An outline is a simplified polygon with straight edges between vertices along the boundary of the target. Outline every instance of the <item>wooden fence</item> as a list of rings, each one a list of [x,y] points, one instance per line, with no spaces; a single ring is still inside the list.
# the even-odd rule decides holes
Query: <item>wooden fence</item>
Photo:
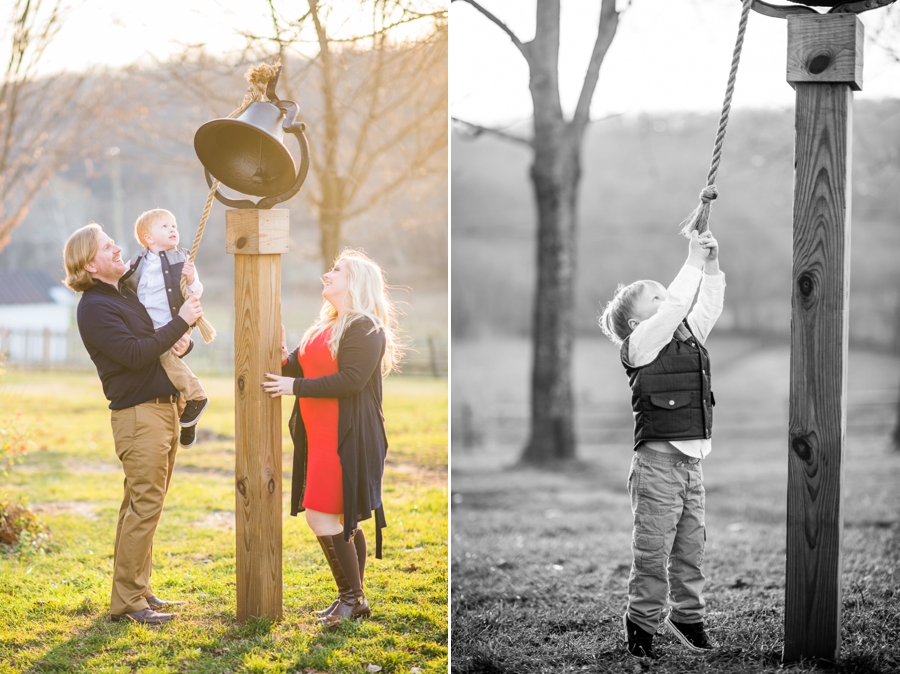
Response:
[[[93,365],[76,328],[61,332],[48,330],[12,330],[0,328],[0,353],[5,359],[5,366],[12,369],[40,370],[63,369],[93,369]],[[447,339],[443,337],[427,336],[409,340],[410,347],[402,364],[402,375],[446,377],[448,372],[448,356]],[[200,374],[227,375],[233,373],[234,361],[234,341],[232,332],[219,331],[215,340],[209,344],[204,344],[197,334],[194,349],[187,357],[191,368]]]

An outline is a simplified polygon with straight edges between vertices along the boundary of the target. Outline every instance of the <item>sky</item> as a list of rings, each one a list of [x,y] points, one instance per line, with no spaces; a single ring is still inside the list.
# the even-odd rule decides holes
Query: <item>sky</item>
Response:
[[[92,65],[124,66],[151,56],[163,58],[188,44],[207,43],[211,52],[219,52],[241,47],[242,39],[235,34],[234,26],[240,25],[249,30],[262,31],[266,29],[265,4],[260,0],[243,0],[239,2],[220,2],[216,0],[154,0],[150,2],[122,2],[118,0],[84,0],[73,9],[47,53],[41,71],[46,73],[64,70],[80,70]]]
[[[741,11],[740,0],[633,0],[621,17],[617,34],[603,64],[591,111],[593,120],[614,114],[661,113],[672,111],[717,111],[721,109]],[[451,4],[450,106],[452,116],[477,124],[499,127],[511,125],[531,117],[531,104],[526,63],[505,33],[464,1]],[[794,102],[794,91],[786,81],[787,21],[750,13],[732,107],[791,107]],[[559,70],[563,110],[570,115],[574,109],[597,31],[600,0],[562,0]],[[873,44],[866,44],[863,91],[854,95],[856,100],[900,96],[900,66]],[[523,42],[532,38],[535,30],[534,12],[535,0],[481,0],[480,4],[504,21]],[[868,36],[887,10],[883,9],[860,14]],[[772,4],[790,4],[782,0],[772,0]]]
[[[155,58],[160,59],[182,51],[186,45],[205,44],[207,51],[214,54],[240,49],[246,42],[237,29],[259,35],[270,35],[272,31],[267,0],[158,0],[146,1],[127,0],[74,0],[73,8],[42,62],[41,72],[46,74],[66,70],[80,70],[97,65],[117,67]],[[362,0],[343,0],[329,17],[326,24],[330,34],[337,37],[351,33],[355,28],[365,31],[371,29],[371,14],[359,10]],[[304,0],[275,0],[276,9],[289,16],[300,16],[309,8]],[[449,0],[418,0],[420,9],[427,11],[449,4]],[[316,53],[314,36],[309,25],[309,53]],[[408,30],[416,31],[414,22]]]

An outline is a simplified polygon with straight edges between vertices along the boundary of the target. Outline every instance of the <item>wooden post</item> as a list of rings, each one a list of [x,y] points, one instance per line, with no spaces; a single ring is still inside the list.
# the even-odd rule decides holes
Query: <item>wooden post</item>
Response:
[[[795,662],[802,658],[835,660],[840,651],[842,502],[843,463],[846,422],[846,390],[850,253],[850,190],[852,91],[862,88],[863,25],[854,14],[788,16],[787,80],[796,90],[795,182],[794,187],[789,453],[786,565],[784,662]]]
[[[266,372],[281,373],[281,350],[280,255],[288,250],[289,211],[285,210],[263,210],[243,209],[226,211],[226,252],[235,255],[235,435],[237,620],[242,622],[252,617],[279,619],[282,615],[282,456],[281,401],[267,396],[261,386]]]

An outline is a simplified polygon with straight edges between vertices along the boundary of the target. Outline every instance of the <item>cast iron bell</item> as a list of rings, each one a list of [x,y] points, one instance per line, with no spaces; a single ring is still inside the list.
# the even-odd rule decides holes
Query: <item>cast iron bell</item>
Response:
[[[196,154],[204,167],[208,184],[212,186],[214,177],[227,187],[243,193],[264,198],[255,204],[249,200],[231,200],[216,190],[216,198],[228,206],[235,208],[267,209],[294,196],[306,178],[309,166],[309,151],[304,124],[295,121],[299,109],[295,102],[278,100],[275,88],[281,69],[280,65],[275,76],[267,85],[266,96],[270,102],[253,102],[239,117],[212,120],[202,125],[195,134],[194,143]],[[295,166],[294,160],[282,140],[285,132],[295,135],[300,146],[301,156],[299,172]]]

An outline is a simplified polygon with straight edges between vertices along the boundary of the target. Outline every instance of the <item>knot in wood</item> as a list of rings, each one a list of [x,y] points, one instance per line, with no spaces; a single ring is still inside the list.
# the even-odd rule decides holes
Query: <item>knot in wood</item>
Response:
[[[797,286],[800,293],[804,298],[809,298],[813,293],[815,289],[815,280],[814,275],[808,272],[804,272],[797,278]]]
[[[831,65],[832,59],[832,55],[829,53],[819,53],[810,60],[807,65],[807,69],[810,74],[818,75],[824,72]]]
[[[239,376],[237,380],[237,386],[240,391],[243,392],[245,387],[245,380],[243,376]]]
[[[246,478],[242,478],[236,481],[236,487],[238,491],[242,496],[246,496],[247,493]]]
[[[794,436],[791,440],[791,448],[800,459],[808,463],[812,457],[812,446],[805,436]]]
[[[242,236],[243,237],[240,237],[236,240],[235,245],[237,249],[243,249],[247,244],[247,238]]]
[[[273,478],[270,478],[269,482],[267,484],[267,489],[269,493],[270,494],[274,494],[275,488],[276,487],[275,482]]]

